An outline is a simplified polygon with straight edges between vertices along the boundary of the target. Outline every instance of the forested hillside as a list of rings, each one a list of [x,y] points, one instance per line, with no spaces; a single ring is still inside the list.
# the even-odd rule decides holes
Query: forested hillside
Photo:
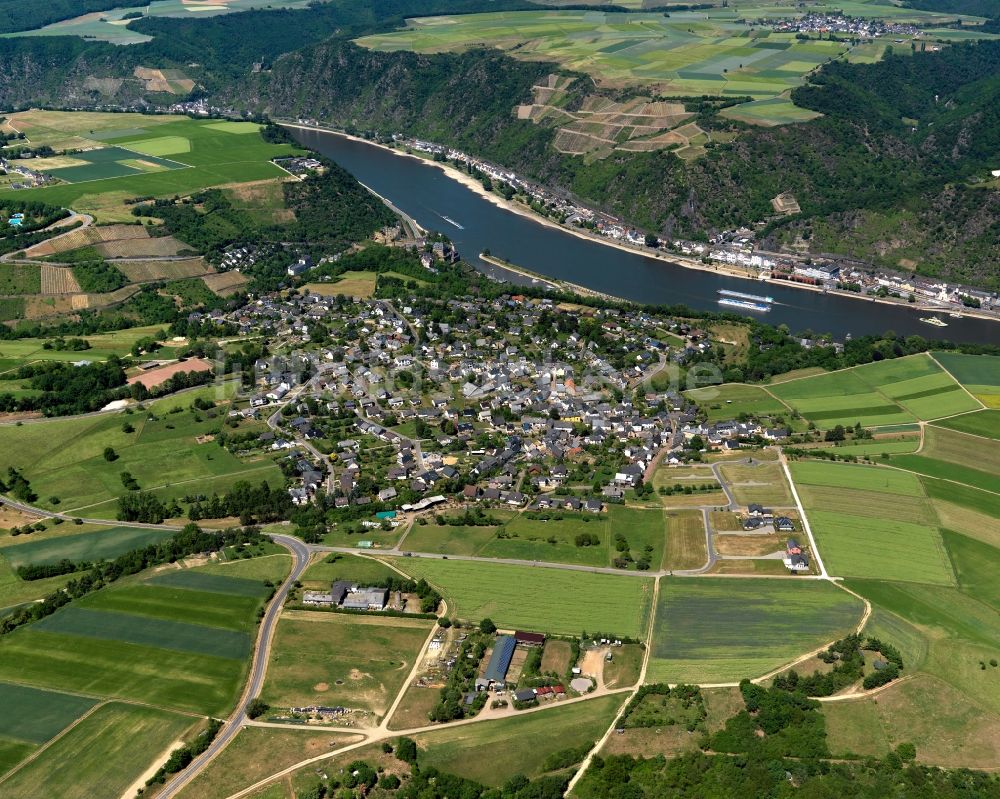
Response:
[[[590,165],[549,147],[551,130],[515,119],[509,109],[529,96],[531,85],[555,66],[515,61],[490,50],[432,56],[371,52],[336,39],[279,58],[270,74],[255,76],[223,95],[277,115],[306,115],[384,134],[400,131],[459,146],[562,188],[665,235],[697,236],[701,231],[732,227],[768,217],[773,196],[793,191],[807,220],[817,220],[824,232],[821,250],[870,254],[875,234],[874,253],[893,266],[919,246],[921,271],[997,287],[996,190],[964,188],[965,182],[989,173],[1000,147],[1000,42],[964,45],[940,52],[888,57],[874,66],[833,62],[816,75],[815,84],[795,91],[795,102],[826,115],[809,123],[768,129],[749,129],[714,116],[701,120],[705,125],[742,130],[733,144],[717,144],[706,157],[687,165],[667,151],[638,154],[619,153]],[[811,233],[809,225],[795,222],[773,239]],[[878,221],[877,230],[859,236]]]

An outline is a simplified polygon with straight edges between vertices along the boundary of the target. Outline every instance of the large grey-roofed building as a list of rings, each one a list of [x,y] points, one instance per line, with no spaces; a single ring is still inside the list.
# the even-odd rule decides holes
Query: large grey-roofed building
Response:
[[[515,649],[516,639],[510,635],[499,637],[496,641],[492,654],[483,677],[491,682],[500,683],[505,682],[506,675],[509,669]]]

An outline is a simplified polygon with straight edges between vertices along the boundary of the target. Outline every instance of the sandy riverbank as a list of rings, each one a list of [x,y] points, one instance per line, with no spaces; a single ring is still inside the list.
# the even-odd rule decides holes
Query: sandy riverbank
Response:
[[[608,238],[584,229],[563,225],[549,218],[538,214],[523,204],[507,200],[483,187],[481,182],[450,164],[357,137],[332,128],[287,122],[279,122],[285,127],[330,133],[357,142],[380,148],[399,157],[415,159],[442,170],[446,175],[495,205],[537,223],[592,242],[681,267],[760,283],[762,282],[873,303],[890,305],[924,313],[946,314],[956,310],[885,298],[878,298],[847,291],[829,291],[821,287],[786,280],[762,279],[743,270],[720,264],[705,264],[699,260],[672,253],[667,254]],[[1000,321],[998,316],[962,308],[961,312],[964,317]],[[518,268],[514,268],[499,260],[494,265],[534,278],[553,280]],[[574,290],[601,296],[612,296],[565,281],[554,281]]]

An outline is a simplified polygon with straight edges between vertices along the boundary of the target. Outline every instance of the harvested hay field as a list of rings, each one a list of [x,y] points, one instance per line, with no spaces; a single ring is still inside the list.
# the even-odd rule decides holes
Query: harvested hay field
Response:
[[[224,192],[235,207],[245,212],[258,222],[264,224],[283,224],[295,221],[294,211],[285,207],[284,200],[284,185],[292,178],[280,178],[236,184],[224,188]]]
[[[85,303],[79,307],[82,309],[89,308],[91,309],[109,307],[122,303],[140,291],[140,287],[136,285],[129,285],[110,293],[94,293],[83,295],[72,295],[75,303],[78,298],[83,298]]]
[[[174,280],[202,276],[211,273],[211,268],[201,257],[176,261],[132,261],[115,265],[124,275],[132,283],[159,280]]]
[[[133,258],[175,256],[180,254],[186,250],[190,250],[189,246],[170,236],[154,238],[134,238],[105,241],[95,245],[95,249],[105,258]]]
[[[248,281],[246,277],[240,273],[231,271],[204,275],[202,279],[206,286],[217,295],[225,297],[233,294],[239,292]]]
[[[73,273],[71,268],[48,265],[42,265],[40,269],[41,273],[41,293],[47,295],[57,295],[79,293],[81,289]]]
[[[195,358],[186,361],[182,361],[152,369],[127,379],[128,384],[142,383],[149,390],[169,380],[174,374],[182,373],[211,371],[214,367],[211,362],[199,358]]]

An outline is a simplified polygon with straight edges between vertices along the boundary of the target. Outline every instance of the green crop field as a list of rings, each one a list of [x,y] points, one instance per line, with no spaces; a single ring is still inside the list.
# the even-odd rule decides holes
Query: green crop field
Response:
[[[531,777],[540,776],[545,758],[554,752],[593,743],[600,739],[612,722],[623,701],[621,696],[605,696],[527,716],[517,716],[462,728],[425,733],[415,738],[420,750],[420,763],[491,786],[501,785],[515,773]]]
[[[806,461],[790,463],[790,470],[796,485],[800,484],[875,491],[902,496],[917,497],[922,496],[923,492],[920,482],[915,476],[893,469],[841,463]]]
[[[891,457],[891,462],[896,466],[923,475],[963,484],[996,494],[1000,492],[1000,473],[988,472],[949,461],[920,455],[903,454]]]
[[[773,385],[770,390],[782,400],[796,409],[806,418],[825,428],[836,424],[853,425],[858,422],[865,426],[893,425],[910,423],[917,419],[928,420],[977,409],[980,405],[963,390],[954,379],[926,354],[921,354],[892,360],[885,360],[836,372],[812,376]]]
[[[66,512],[87,509],[80,515],[113,517],[117,497],[123,492],[121,473],[128,470],[144,490],[152,490],[162,498],[179,498],[192,493],[223,492],[237,480],[282,482],[282,474],[274,462],[266,458],[243,462],[215,443],[197,443],[196,436],[214,433],[221,425],[219,418],[211,419],[201,412],[168,413],[173,406],[186,407],[198,396],[193,392],[151,404],[150,410],[162,416],[136,415],[125,417],[114,414],[68,419],[56,419],[19,426],[11,425],[0,426],[0,470],[12,466],[22,469],[39,498],[38,505]],[[110,463],[102,453],[110,445],[119,457]],[[121,429],[126,420],[135,428],[130,434]],[[58,506],[50,501],[53,496],[60,500]]]
[[[972,355],[947,352],[936,352],[933,357],[960,383],[973,394],[977,395],[996,396],[1000,395],[1000,356]]]
[[[1000,476],[1000,446],[990,445],[979,438],[957,431],[929,426],[924,431],[924,445],[920,452],[921,456],[942,460]]]
[[[122,218],[125,197],[183,195],[209,186],[277,177],[286,174],[271,162],[271,158],[296,152],[295,146],[268,144],[244,123],[223,123],[172,117],[149,127],[144,116],[121,114],[119,130],[104,131],[99,142],[89,139],[86,114],[78,113],[61,115],[57,112],[27,112],[31,114],[46,114],[38,126],[42,135],[52,137],[62,132],[66,139],[100,144],[101,148],[73,157],[87,160],[88,164],[51,170],[52,175],[71,182],[66,184],[19,191],[18,196],[97,214],[98,220]],[[32,142],[33,128],[29,124],[25,131]],[[95,125],[103,122],[102,115],[95,115]],[[169,160],[157,154],[170,155]],[[36,117],[27,117],[29,123]]]
[[[647,674],[647,681],[690,682],[732,682],[761,675],[851,631],[860,618],[862,606],[858,599],[826,582],[720,578],[668,579],[662,580],[655,617],[652,655]]]
[[[35,624],[20,628],[0,640],[0,680],[11,680],[35,686],[137,701],[168,708],[199,713],[222,713],[232,704],[242,683],[255,627],[256,609],[269,590],[261,582],[203,573],[200,569],[165,571],[144,583],[132,582],[98,591]]]
[[[316,562],[309,566],[301,579],[304,585],[317,588],[327,586],[335,580],[346,580],[363,584],[370,581],[377,581],[390,577],[398,577],[399,574],[380,561],[370,558],[336,553],[323,560]]]
[[[410,672],[433,625],[432,621],[382,617],[370,617],[309,611],[288,612],[281,618],[271,649],[271,655],[262,696],[270,705],[282,708],[307,705],[339,705],[367,710],[381,716],[388,709]]]
[[[1000,440],[1000,410],[994,409],[989,409],[935,422],[935,426],[942,427],[957,431]]]
[[[955,584],[948,556],[936,527],[869,516],[839,514],[809,508],[808,512],[813,531],[828,568],[834,574],[845,576],[882,578],[945,585]]]
[[[788,415],[791,410],[765,389],[759,386],[731,383],[709,386],[684,392],[685,396],[698,404],[707,414],[709,423],[736,418],[739,414],[744,413],[754,416]]]
[[[34,630],[78,636],[101,641],[111,641],[167,649],[172,651],[225,658],[238,659],[246,657],[250,651],[250,640],[247,633],[195,624],[119,612],[96,610],[73,605],[34,624]]]
[[[28,564],[53,564],[65,559],[73,561],[90,561],[112,558],[127,551],[145,546],[171,536],[171,532],[163,530],[132,528],[121,526],[72,535],[62,535],[52,538],[44,538],[4,548],[3,554],[14,568]]]
[[[0,718],[0,776],[6,772],[34,750],[39,745],[48,741],[94,706],[98,700],[7,683],[0,683],[0,706],[4,707]],[[0,783],[0,794],[4,789]]]
[[[155,708],[131,706],[112,703],[98,709],[27,765],[0,783],[0,794],[21,799],[86,799],[121,796],[141,774],[194,724],[191,718]]]
[[[831,443],[825,443],[815,448],[819,451],[825,451],[833,453],[839,456],[851,456],[875,458],[883,454],[893,454],[910,453],[916,451],[920,444],[919,437],[912,437],[900,436],[899,438],[889,439],[876,439],[865,441],[859,441],[838,445]]]
[[[448,615],[475,621],[489,616],[500,628],[517,628],[561,634],[577,634],[584,630],[639,638],[645,631],[653,585],[652,579],[589,573],[548,568],[415,558],[396,562],[415,577],[424,577],[442,591],[448,603]]]
[[[747,95],[759,98],[774,97],[802,83],[806,74],[827,60],[846,52],[849,45],[838,42],[795,39],[793,34],[776,33],[766,29],[748,30],[735,13],[696,13],[680,11],[669,15],[636,13],[627,15],[575,10],[571,11],[522,11],[419,18],[409,20],[406,30],[364,37],[357,42],[372,49],[435,52],[463,50],[473,46],[489,46],[507,50],[517,57],[558,62],[568,68],[590,74],[600,81],[618,85],[623,83],[655,85],[659,94],[692,94]]]

